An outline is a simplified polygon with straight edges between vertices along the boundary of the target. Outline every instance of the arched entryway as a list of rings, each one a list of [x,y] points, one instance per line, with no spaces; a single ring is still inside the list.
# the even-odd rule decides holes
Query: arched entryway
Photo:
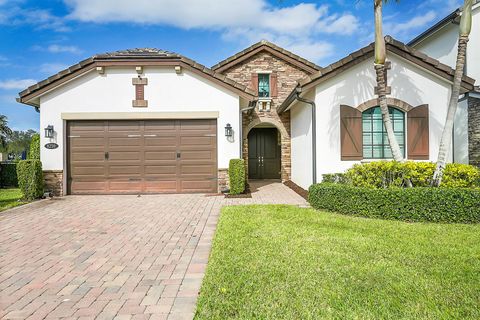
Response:
[[[282,124],[274,119],[266,118],[257,118],[249,123],[244,129],[243,135],[244,139],[244,158],[246,162],[248,179],[252,180],[263,179],[277,179],[288,180],[287,168],[289,167],[289,154],[283,154],[284,150],[288,150],[288,146],[290,140],[287,132]]]

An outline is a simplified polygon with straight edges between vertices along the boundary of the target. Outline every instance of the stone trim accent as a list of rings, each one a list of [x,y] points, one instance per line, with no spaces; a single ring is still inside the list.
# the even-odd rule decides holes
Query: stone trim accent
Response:
[[[218,192],[220,192],[220,193],[225,190],[229,189],[229,180],[228,169],[226,168],[219,168],[218,171]]]
[[[141,78],[135,77],[137,78],[132,78],[132,84],[135,85],[148,85],[148,78]]]
[[[399,99],[393,98],[387,98],[387,105],[395,107],[405,112],[409,112],[410,110],[414,108],[414,107],[407,103]],[[360,111],[361,112],[363,112],[373,107],[379,106],[380,104],[379,99],[377,98],[365,102],[357,106],[356,109]]]
[[[146,100],[132,100],[132,107],[142,108],[144,107],[148,107],[148,101]]]
[[[289,138],[290,136],[289,134],[281,122],[275,119],[271,118],[263,117],[259,117],[250,122],[247,126],[243,128],[243,135],[244,139],[246,139],[248,135],[249,132],[255,127],[263,123],[267,123],[272,125],[276,127],[280,132],[282,136],[282,137]]]
[[[63,184],[63,170],[45,170],[43,171],[44,179],[44,186],[45,192],[49,192],[53,194],[55,196],[62,196],[64,195]]]
[[[468,98],[468,141],[469,159],[469,163],[478,167],[480,167],[480,99],[470,96]]]

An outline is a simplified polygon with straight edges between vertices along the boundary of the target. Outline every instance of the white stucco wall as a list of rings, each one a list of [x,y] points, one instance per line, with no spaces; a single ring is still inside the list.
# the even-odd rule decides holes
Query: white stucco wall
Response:
[[[454,68],[456,63],[459,29],[459,25],[451,23],[424,39],[413,47],[440,61]],[[467,48],[467,74],[478,81],[480,81],[480,4],[476,4],[472,12],[472,28]]]
[[[340,128],[340,104],[356,107],[366,101],[376,98],[374,94],[374,88],[376,84],[375,72],[372,61],[369,59],[316,86],[315,91],[315,100],[317,107],[317,175],[319,182],[323,174],[330,173],[342,172],[351,167],[357,161],[341,161]],[[429,104],[429,121],[430,131],[429,135],[430,155],[430,161],[435,161],[438,153],[439,143],[446,115],[450,91],[450,84],[445,80],[424,70],[393,54],[389,53],[389,59],[392,63],[392,68],[389,72],[388,79],[388,85],[392,87],[392,93],[389,97],[401,99],[413,106]],[[311,173],[309,180],[304,177],[309,174],[305,171],[302,175],[298,172],[305,170],[305,160],[296,156],[292,156],[292,181],[307,189],[311,181]],[[300,109],[297,102],[292,108],[291,114],[292,132],[298,128],[309,127],[308,117]],[[292,154],[297,150],[308,150],[310,142],[309,138],[292,137]]]
[[[48,125],[55,125],[56,139],[47,139],[42,136],[41,143],[42,147],[46,142],[55,142],[59,144],[59,148],[51,150],[41,147],[41,158],[44,170],[61,170],[64,166],[64,155],[65,151],[64,132],[65,121],[61,118],[61,113],[118,112],[196,112],[215,111],[220,114],[217,120],[218,134],[218,168],[227,168],[230,159],[240,157],[240,146],[238,137],[239,131],[239,114],[240,100],[239,96],[185,69],[181,75],[176,74],[173,67],[145,67],[143,77],[148,78],[148,84],[145,88],[145,98],[148,102],[148,108],[132,108],[132,101],[135,97],[135,88],[132,84],[132,78],[138,77],[134,67],[126,68],[113,68],[105,68],[105,75],[99,75],[96,71],[92,71],[40,97],[40,127],[44,128]],[[224,134],[224,127],[229,122],[234,130],[234,141],[228,141]]]
[[[291,160],[292,164],[291,173],[291,180],[306,190],[312,183],[312,120],[312,110],[310,105],[301,103],[291,110]],[[314,99],[314,91],[312,90],[311,94],[305,98],[312,100]]]

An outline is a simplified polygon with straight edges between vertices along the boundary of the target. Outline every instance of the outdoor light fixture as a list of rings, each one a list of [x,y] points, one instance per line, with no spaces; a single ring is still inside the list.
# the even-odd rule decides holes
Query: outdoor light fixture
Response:
[[[45,138],[53,138],[54,136],[54,129],[53,125],[49,125],[44,129],[45,131]]]
[[[228,137],[232,137],[233,135],[233,130],[230,124],[228,122],[227,125],[225,127],[225,136]]]

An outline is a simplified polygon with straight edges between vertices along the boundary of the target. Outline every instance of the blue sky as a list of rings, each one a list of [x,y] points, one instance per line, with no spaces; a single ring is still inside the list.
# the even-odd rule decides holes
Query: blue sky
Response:
[[[209,66],[262,39],[267,39],[323,66],[330,64],[373,40],[373,0],[293,1],[283,0],[44,0],[0,0],[0,114],[7,115],[11,127],[16,130],[39,129],[39,116],[32,107],[16,103],[15,98],[22,89],[94,54],[136,47],[154,47],[176,52]],[[460,5],[461,0],[403,0],[398,3],[391,1],[384,9],[385,34],[389,34],[402,41],[407,42]]]

